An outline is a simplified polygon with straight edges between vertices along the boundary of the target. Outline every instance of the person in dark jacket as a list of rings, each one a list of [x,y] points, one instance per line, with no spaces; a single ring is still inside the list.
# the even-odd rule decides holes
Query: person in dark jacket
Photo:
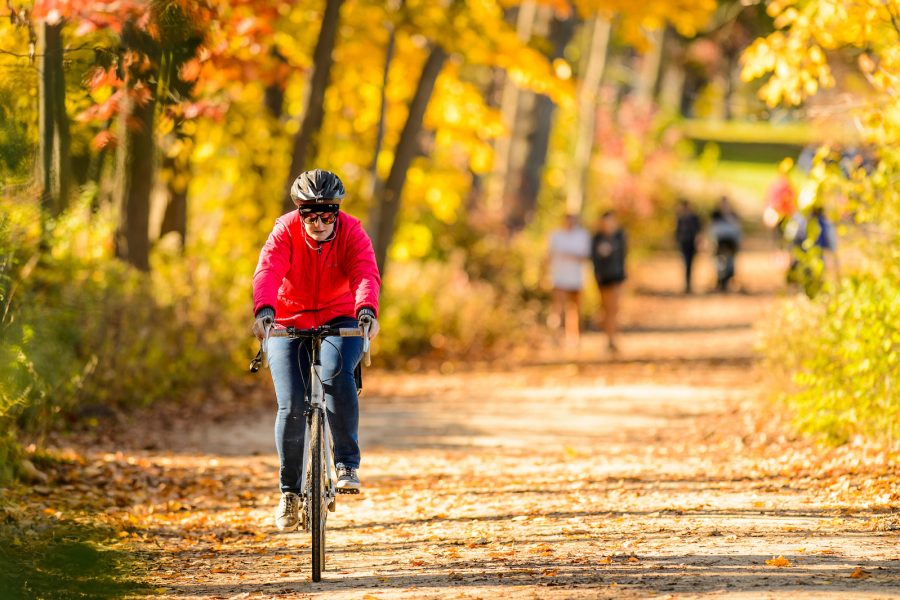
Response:
[[[702,228],[700,217],[694,210],[692,206],[686,199],[681,199],[678,205],[675,237],[683,259],[685,282],[684,293],[689,295],[692,291],[692,269],[693,261],[698,249],[698,243]]]
[[[618,340],[617,323],[620,304],[622,285],[626,278],[625,262],[627,251],[626,236],[613,211],[607,211],[602,215],[599,230],[592,238],[591,256],[595,277],[600,291],[602,315],[601,319],[602,327],[608,338],[608,347],[611,352],[618,352]]]

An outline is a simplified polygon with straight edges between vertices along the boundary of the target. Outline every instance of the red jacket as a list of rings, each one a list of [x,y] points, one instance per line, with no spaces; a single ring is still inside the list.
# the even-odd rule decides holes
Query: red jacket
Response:
[[[304,328],[315,327],[341,316],[355,317],[361,307],[370,307],[378,315],[378,299],[381,283],[371,241],[359,220],[340,211],[334,236],[328,242],[317,242],[307,235],[298,210],[280,216],[261,251],[253,279],[254,313],[266,305],[275,308],[276,322],[280,325]]]

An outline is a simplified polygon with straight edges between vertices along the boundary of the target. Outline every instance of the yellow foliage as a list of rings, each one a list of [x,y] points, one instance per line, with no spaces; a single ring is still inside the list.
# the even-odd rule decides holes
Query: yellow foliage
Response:
[[[427,255],[431,248],[433,237],[430,229],[423,225],[409,222],[405,222],[400,225],[395,237],[394,243],[391,249],[391,258],[399,262],[406,262],[412,259],[421,258]]]
[[[900,74],[900,54],[896,41],[898,36],[897,23],[900,18],[900,2],[893,0],[872,4],[853,2],[849,0],[819,0],[801,3],[794,0],[782,0],[768,4],[768,11],[780,30],[753,43],[744,54],[742,78],[746,81],[767,77],[759,93],[770,107],[780,104],[798,105],[821,89],[835,86],[835,79],[828,63],[827,52],[848,48],[862,50],[857,62],[860,74],[871,84],[871,95],[859,99],[858,106],[851,116],[856,117],[864,134],[875,141],[884,142],[896,141],[900,132],[900,121],[883,118],[897,113],[898,93],[894,84]],[[873,112],[879,115],[873,119]]]

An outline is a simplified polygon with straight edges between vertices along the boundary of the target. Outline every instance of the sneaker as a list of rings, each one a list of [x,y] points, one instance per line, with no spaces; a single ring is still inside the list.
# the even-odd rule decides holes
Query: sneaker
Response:
[[[347,467],[338,467],[337,472],[338,480],[336,486],[338,490],[359,490],[361,486],[356,469]]]
[[[282,493],[282,496],[275,517],[275,523],[277,528],[282,531],[295,529],[298,525],[299,521],[299,513],[300,497],[296,494],[289,492]]]

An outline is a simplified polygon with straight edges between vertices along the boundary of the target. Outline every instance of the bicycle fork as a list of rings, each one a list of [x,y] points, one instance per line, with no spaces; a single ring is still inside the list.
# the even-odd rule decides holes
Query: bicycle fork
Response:
[[[325,465],[325,483],[323,490],[328,511],[334,512],[336,495],[336,470],[333,457],[333,440],[328,420],[321,374],[321,366],[316,355],[311,386],[310,402],[305,411],[305,432],[302,462],[301,483],[301,498],[306,508],[305,515],[311,514],[307,503],[317,500],[310,497],[309,476],[311,461],[319,458],[310,456],[311,425],[313,411],[320,411],[323,428],[323,449]],[[308,523],[302,523],[305,527]]]

